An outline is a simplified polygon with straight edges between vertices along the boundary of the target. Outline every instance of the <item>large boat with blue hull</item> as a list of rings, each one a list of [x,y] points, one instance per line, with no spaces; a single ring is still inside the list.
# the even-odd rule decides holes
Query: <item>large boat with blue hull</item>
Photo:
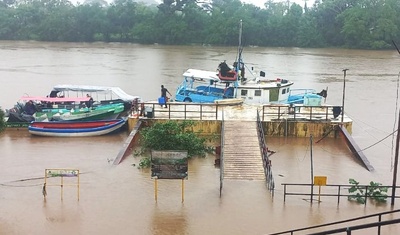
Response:
[[[264,80],[260,79],[241,81],[223,80],[217,72],[193,69],[189,69],[183,74],[184,78],[183,81],[178,88],[175,95],[175,100],[182,102],[209,103],[213,103],[219,100],[226,99],[235,99],[240,98],[246,103],[253,103],[257,104],[270,103],[284,103],[288,101],[290,87],[294,83],[289,81],[280,79],[270,80]]]
[[[233,66],[228,65],[225,61],[219,64],[217,71],[210,71],[194,69],[189,69],[183,73],[183,81],[178,87],[175,94],[175,100],[179,102],[210,103],[214,103],[223,100],[236,99],[240,99],[247,104],[268,104],[272,103],[283,104],[303,104],[307,105],[307,97],[317,98],[321,101],[326,95],[326,91],[321,93],[317,93],[312,89],[302,89],[303,93],[291,96],[291,87],[294,83],[286,79],[282,79],[278,77],[269,79],[265,77],[266,73],[263,71],[256,73],[252,66],[250,70],[243,61],[242,56],[243,48],[241,44],[242,30],[242,22],[240,22],[239,43],[237,60],[233,64]]]

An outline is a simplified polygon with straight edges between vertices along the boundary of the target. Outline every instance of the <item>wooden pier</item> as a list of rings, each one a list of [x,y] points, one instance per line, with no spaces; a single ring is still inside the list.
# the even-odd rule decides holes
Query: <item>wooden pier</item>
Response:
[[[255,121],[224,121],[224,144],[223,149],[224,179],[243,180],[265,180],[265,176],[257,132],[257,125]]]

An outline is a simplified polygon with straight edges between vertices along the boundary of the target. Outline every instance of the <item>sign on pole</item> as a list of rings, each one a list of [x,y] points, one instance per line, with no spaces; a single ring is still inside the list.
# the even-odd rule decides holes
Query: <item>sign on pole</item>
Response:
[[[188,179],[188,166],[187,151],[161,151],[151,150],[151,177],[155,179],[155,199],[157,202],[157,179],[182,179],[182,204],[184,201],[184,179]]]
[[[318,198],[318,202],[322,202],[320,201],[321,191],[321,186],[326,186],[327,182],[327,177],[325,176],[314,176],[314,185],[320,186],[319,187]]]
[[[187,151],[158,151],[152,150],[151,155],[151,177],[158,179],[188,179],[188,168]]]
[[[314,185],[321,186],[326,186],[327,182],[327,177],[325,176],[314,176]]]

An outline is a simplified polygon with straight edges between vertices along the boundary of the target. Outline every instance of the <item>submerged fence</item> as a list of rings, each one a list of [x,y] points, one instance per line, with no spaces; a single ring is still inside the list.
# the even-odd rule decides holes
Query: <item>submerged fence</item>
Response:
[[[369,198],[377,198],[381,197],[387,199],[390,192],[393,186],[376,185],[363,185],[341,184],[327,184],[323,186],[320,186],[312,184],[305,184],[285,183],[281,183],[284,187],[284,202],[287,196],[310,196],[311,200],[311,203],[315,195],[319,198],[324,197],[337,197],[337,203],[339,204],[342,197],[354,196],[355,199],[359,198],[366,202],[367,202]],[[376,193],[371,193],[371,191],[375,192],[381,188],[385,188],[388,190],[385,194],[380,195]],[[353,187],[356,187],[358,195],[350,193],[347,190]],[[314,193],[314,190],[311,190],[315,187],[319,187],[325,192],[321,194],[321,189],[318,193]],[[296,187],[297,191],[289,191],[288,187]],[[396,186],[395,189],[400,188],[400,186]],[[395,198],[400,198],[399,196],[395,196]],[[308,192],[305,190],[309,189]]]

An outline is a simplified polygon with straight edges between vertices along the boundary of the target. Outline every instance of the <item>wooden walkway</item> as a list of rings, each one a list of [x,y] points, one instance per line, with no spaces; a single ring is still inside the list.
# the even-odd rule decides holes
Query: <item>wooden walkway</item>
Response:
[[[224,179],[247,180],[265,180],[265,176],[258,138],[257,129],[257,123],[254,121],[224,121],[224,142],[223,151]]]

